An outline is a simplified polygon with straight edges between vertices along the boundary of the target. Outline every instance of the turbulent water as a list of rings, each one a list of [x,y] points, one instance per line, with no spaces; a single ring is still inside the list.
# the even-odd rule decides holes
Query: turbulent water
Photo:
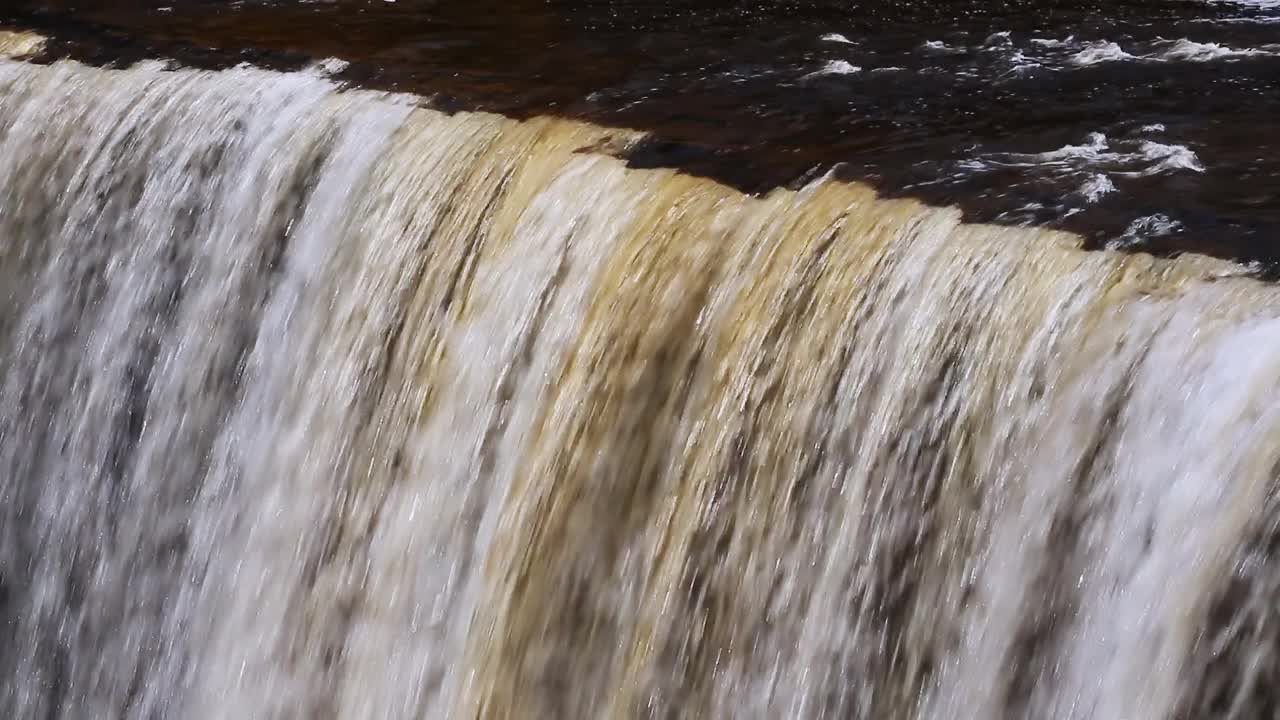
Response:
[[[0,717],[13,718],[809,717],[814,718],[1266,718],[1280,712],[1280,553],[1280,402],[1280,289],[1225,261],[1083,251],[1070,234],[960,223],[958,211],[878,198],[870,188],[826,179],[757,197],[670,170],[633,170],[615,157],[638,136],[567,121],[428,111],[413,96],[340,89],[320,66],[303,72],[169,70],[158,61],[120,70],[2,60],[0,64],[0,619]],[[35,38],[0,33],[0,52],[30,54]]]

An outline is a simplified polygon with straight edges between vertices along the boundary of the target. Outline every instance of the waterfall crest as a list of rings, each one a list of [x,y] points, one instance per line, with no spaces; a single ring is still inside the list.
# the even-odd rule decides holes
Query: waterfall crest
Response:
[[[958,213],[827,180],[757,198],[669,170],[634,170],[600,150],[634,141],[634,133],[558,120],[431,112],[412,97],[341,88],[323,72],[176,71],[154,62],[121,70],[0,60],[0,612],[10,641],[0,645],[0,714],[14,718],[807,717],[912,718],[1095,718],[1258,717],[1276,711],[1277,470],[1280,452],[1280,291],[1222,260],[1081,251],[1072,236],[1042,230],[961,224]],[[34,53],[39,37],[0,33],[0,55]]]

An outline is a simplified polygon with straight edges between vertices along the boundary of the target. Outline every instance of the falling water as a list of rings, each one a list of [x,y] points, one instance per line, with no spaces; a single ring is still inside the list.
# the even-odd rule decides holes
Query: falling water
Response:
[[[1280,381],[1280,290],[1223,261],[1083,251],[1065,233],[961,224],[959,214],[828,180],[758,198],[668,170],[631,170],[609,153],[636,135],[549,118],[525,121],[422,109],[414,97],[341,89],[320,68],[297,73],[173,70],[154,62],[120,70],[2,60],[0,64],[0,619],[0,716],[11,718],[811,717],[904,718],[1256,718],[1277,712],[1280,405],[1268,397]],[[39,38],[0,34],[0,52],[29,54]]]

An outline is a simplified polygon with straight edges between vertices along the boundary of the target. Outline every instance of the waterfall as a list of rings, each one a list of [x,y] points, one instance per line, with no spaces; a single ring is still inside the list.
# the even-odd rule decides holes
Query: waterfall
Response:
[[[427,110],[417,97],[343,88],[324,72],[193,71],[151,62],[120,70],[0,59],[0,620],[0,715],[9,718],[343,718],[491,717],[1122,718],[1264,717],[1277,711],[1280,568],[1280,401],[1280,289],[1223,260],[1082,251],[1070,234],[961,223],[959,214],[827,179],[758,197],[669,170],[631,169],[609,152],[639,135],[550,117],[528,120]],[[0,53],[31,53],[39,38],[7,34]]]

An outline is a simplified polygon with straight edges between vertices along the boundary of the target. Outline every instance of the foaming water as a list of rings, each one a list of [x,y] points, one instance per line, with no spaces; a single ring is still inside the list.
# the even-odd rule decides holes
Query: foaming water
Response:
[[[854,65],[844,60],[830,60],[822,68],[804,76],[806,79],[824,75],[847,75],[861,72],[862,68]]]
[[[1223,5],[1227,5],[1261,9],[1280,9],[1280,0],[1209,0],[1210,2]]]
[[[1264,717],[1279,697],[1263,682],[1275,609],[1274,514],[1280,414],[1268,391],[1280,381],[1280,291],[1226,261],[1081,251],[1070,234],[959,223],[959,214],[827,179],[757,197],[669,170],[632,170],[610,155],[642,138],[588,124],[419,109],[416,97],[341,89],[322,66],[303,73],[170,71],[158,62],[121,70],[0,61],[0,613],[13,641],[0,646],[0,713],[13,718],[810,717],[1169,718],[1225,706],[1229,717]],[[1061,157],[1108,151],[1098,138]]]
[[[1096,41],[1091,43],[1087,43],[1084,48],[1071,56],[1070,63],[1079,66],[1086,66],[1104,62],[1111,62],[1135,59],[1133,55],[1125,51],[1116,43],[1109,41]]]
[[[1280,49],[1275,45],[1253,48],[1235,48],[1214,42],[1199,42],[1184,38],[1172,41],[1158,41],[1138,54],[1133,54],[1114,42],[1100,41],[1085,44],[1083,48],[1070,56],[1070,63],[1077,66],[1086,66],[1109,62],[1135,61],[1158,62],[1209,62],[1262,57],[1280,55]]]
[[[978,147],[969,149],[971,157],[953,163],[951,175],[981,179],[997,177],[1015,171],[1052,183],[1075,187],[1057,198],[1057,207],[1047,208],[1043,203],[1035,202],[1003,214],[1001,219],[1031,222],[1047,210],[1067,217],[1086,211],[1088,207],[1121,192],[1116,183],[1128,183],[1145,178],[1165,176],[1185,176],[1204,173],[1205,169],[1195,151],[1185,145],[1164,143],[1148,138],[1160,136],[1164,126],[1152,125],[1128,132],[1129,136],[1113,140],[1098,132],[1091,133],[1079,144],[1069,144],[1053,150],[1029,153],[987,152]],[[1149,216],[1142,216],[1131,222],[1121,237],[1113,239],[1126,247],[1136,246],[1162,234],[1135,234],[1134,229],[1142,225]],[[1180,224],[1172,221],[1163,226],[1170,231],[1182,229]]]

